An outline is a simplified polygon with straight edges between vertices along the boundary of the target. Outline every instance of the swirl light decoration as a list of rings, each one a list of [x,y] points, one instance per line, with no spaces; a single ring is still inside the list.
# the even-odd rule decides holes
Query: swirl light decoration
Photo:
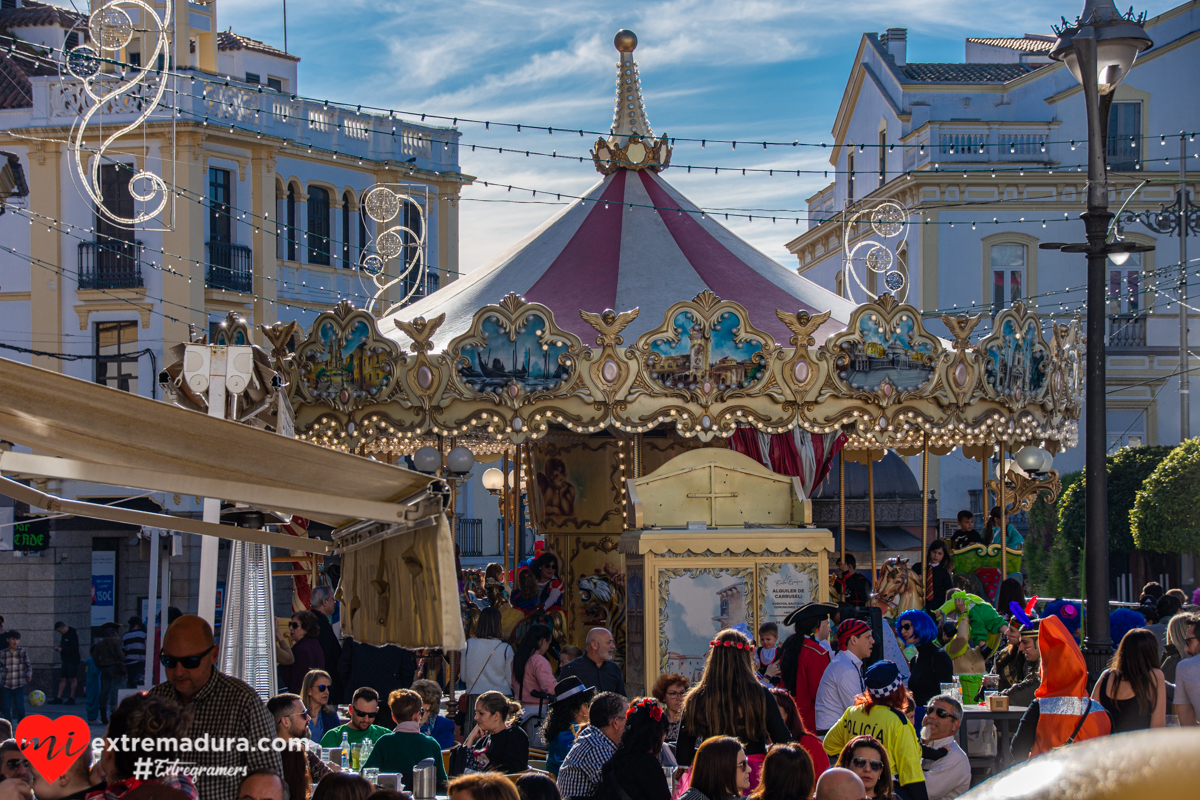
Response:
[[[366,307],[367,311],[380,316],[385,316],[408,303],[425,284],[427,276],[427,251],[425,209],[412,190],[423,189],[425,206],[429,201],[428,188],[399,184],[376,184],[365,193],[362,205],[363,213],[376,222],[378,232],[373,242],[374,252],[363,251],[361,269],[372,277],[376,290]],[[388,290],[405,279],[409,280],[409,288],[401,299],[383,309],[384,297]],[[401,270],[397,273],[389,273],[386,269],[387,263],[396,258],[400,259]],[[411,210],[411,216],[402,215],[406,208]],[[400,224],[389,224],[399,216]]]
[[[856,284],[866,296],[866,301],[874,301],[883,293],[891,294],[899,303],[906,302],[908,291],[907,267],[901,268],[899,252],[907,240],[910,210],[893,199],[864,204],[843,214],[843,262],[844,282],[849,300],[856,301],[850,281]],[[878,293],[870,292],[855,266],[883,275],[883,289]]]
[[[91,43],[64,52],[60,68],[62,79],[80,85],[81,115],[72,127],[69,145],[82,186],[99,214],[115,224],[129,226],[142,224],[160,216],[171,196],[162,177],[145,169],[136,172],[129,180],[130,195],[143,205],[132,217],[122,217],[104,205],[100,183],[100,170],[107,152],[117,141],[143,124],[157,108],[166,90],[167,76],[156,73],[152,66],[169,54],[172,3],[166,3],[161,19],[153,7],[142,0],[111,0],[90,14],[87,25]],[[156,44],[145,61],[146,67],[119,74],[103,70],[105,61],[119,61],[120,52],[132,39],[135,32],[150,33]],[[85,145],[85,137],[96,132],[91,128],[107,113],[136,113],[136,118],[100,138],[99,145]],[[140,22],[135,26],[128,9],[136,9]]]

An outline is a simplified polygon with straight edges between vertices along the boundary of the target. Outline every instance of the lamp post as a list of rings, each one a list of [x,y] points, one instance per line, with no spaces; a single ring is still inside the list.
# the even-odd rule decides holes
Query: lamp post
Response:
[[[1130,243],[1108,242],[1108,229],[1113,216],[1108,209],[1107,154],[1107,130],[1114,89],[1128,73],[1138,55],[1153,45],[1142,24],[1145,17],[1122,16],[1111,0],[1086,0],[1084,10],[1073,26],[1064,22],[1050,56],[1063,62],[1082,86],[1087,120],[1088,146],[1087,210],[1081,215],[1085,225],[1087,243],[1077,244],[1043,243],[1040,248],[1087,254],[1087,331],[1085,411],[1086,547],[1085,635],[1083,649],[1092,680],[1106,667],[1112,652],[1109,623],[1109,581],[1107,520],[1106,427],[1106,265],[1110,254],[1154,249]]]

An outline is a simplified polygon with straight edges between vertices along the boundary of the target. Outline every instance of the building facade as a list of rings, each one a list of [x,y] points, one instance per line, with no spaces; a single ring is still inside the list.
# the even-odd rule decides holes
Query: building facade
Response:
[[[400,256],[386,262],[384,274],[399,274],[423,232],[427,275],[417,282],[415,271],[385,292],[379,302],[386,305],[429,293],[458,277],[458,198],[469,178],[459,170],[457,129],[410,123],[386,114],[302,98],[297,56],[219,27],[217,0],[152,0],[162,17],[171,3],[175,37],[158,59],[152,19],[134,19],[130,39],[102,70],[143,79],[135,90],[108,103],[82,134],[83,152],[93,155],[101,137],[136,121],[162,80],[166,89],[153,113],[104,152],[97,169],[103,206],[126,218],[148,209],[137,196],[147,184],[128,180],[142,170],[161,176],[169,190],[165,209],[140,225],[122,226],[99,214],[83,186],[69,141],[87,107],[79,80],[59,69],[65,52],[92,45],[85,15],[31,0],[4,0],[0,28],[16,39],[0,52],[0,150],[16,155],[28,181],[29,196],[11,201],[0,221],[0,355],[145,396],[158,397],[158,376],[171,346],[208,332],[211,341],[230,312],[248,321],[257,344],[266,345],[257,326],[296,321],[306,328],[343,298],[365,307],[377,288],[361,264],[386,226],[406,225]],[[21,630],[39,672],[52,665],[53,622],[60,619],[84,633],[98,620],[86,580],[100,568],[116,590],[111,607],[100,614],[124,624],[147,594],[149,555],[132,527],[67,519],[51,520],[51,547],[43,553],[0,552],[0,581],[7,627]],[[59,495],[128,503],[184,516],[200,516],[201,498],[125,492],[108,487],[43,481],[38,485]],[[172,563],[172,595],[183,610],[195,610],[200,537],[186,535]],[[363,211],[364,194],[375,184],[399,185],[414,201],[384,226]]]
[[[1086,175],[1086,116],[1081,88],[1064,65],[1049,60],[1053,35],[967,39],[963,63],[913,63],[905,28],[863,35],[833,128],[830,168],[835,180],[808,199],[810,228],[787,244],[801,274],[856,301],[904,283],[898,294],[919,309],[929,330],[949,338],[941,314],[984,313],[976,334],[987,333],[994,312],[1020,299],[1045,316],[1061,319],[1083,312],[1086,264],[1082,256],[1037,249],[1040,243],[1082,241]],[[1181,431],[1179,372],[1200,367],[1196,352],[1181,362],[1179,239],[1157,234],[1138,222],[1123,226],[1124,238],[1156,248],[1110,265],[1108,363],[1108,426],[1110,452],[1125,445],[1178,443],[1198,430]],[[1192,133],[1200,127],[1200,88],[1177,77],[1192,72],[1200,61],[1200,3],[1190,1],[1145,22],[1154,47],[1141,55],[1115,94],[1109,129],[1110,210],[1151,211],[1175,201],[1180,172],[1180,132],[1186,132],[1187,184],[1193,203],[1200,174]],[[895,264],[877,272],[867,266],[868,243],[848,265],[844,253],[878,236],[844,224],[856,212],[890,200],[904,206],[908,232],[887,243]],[[937,488],[942,518],[951,519],[981,494],[981,465],[956,452],[929,460],[930,485]],[[1083,468],[1082,444],[1057,457],[1054,467],[1063,473]],[[1193,244],[1189,258],[1190,296],[1200,288],[1194,267],[1200,248]],[[1194,585],[1190,558],[1183,561],[1182,582]],[[1200,400],[1191,393],[1191,419],[1200,413]],[[1197,334],[1189,334],[1189,347],[1200,342]],[[1199,315],[1191,301],[1190,320]]]

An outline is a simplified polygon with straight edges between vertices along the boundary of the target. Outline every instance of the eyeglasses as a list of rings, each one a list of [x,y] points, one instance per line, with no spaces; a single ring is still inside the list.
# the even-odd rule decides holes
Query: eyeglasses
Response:
[[[27,769],[31,766],[29,761],[21,759],[11,759],[4,762],[5,768],[9,770],[16,770],[23,767]]]
[[[931,711],[938,717],[943,719],[948,718],[957,720],[959,717],[952,713],[941,708],[935,708]]]
[[[737,763],[737,769],[740,771],[747,770],[751,769],[748,760],[749,759],[740,759]]]
[[[365,718],[372,719],[376,718],[379,712],[367,712],[361,711],[356,708],[352,708],[353,713],[357,716]]]
[[[1196,641],[1198,637],[1189,636],[1190,637],[1185,637],[1185,645],[1187,642]]]
[[[313,687],[319,692],[323,692],[328,690],[332,687],[330,685],[322,684],[318,684]]]
[[[905,622],[900,624],[899,628],[901,631],[905,631],[912,630],[912,624],[908,622]]]
[[[193,656],[176,657],[163,653],[160,657],[160,661],[163,666],[169,669],[173,668],[177,665],[181,665],[186,669],[194,669],[198,668],[203,658],[215,648],[214,644],[201,653]]]
[[[669,691],[665,693],[666,697],[683,697],[685,693],[682,689],[677,691]]]
[[[882,761],[875,759],[868,759],[856,756],[851,759],[851,765],[856,768],[860,769],[869,768],[874,772],[882,772],[883,768]]]

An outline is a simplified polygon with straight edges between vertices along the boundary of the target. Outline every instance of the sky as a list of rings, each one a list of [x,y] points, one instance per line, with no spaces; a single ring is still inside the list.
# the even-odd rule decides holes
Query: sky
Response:
[[[634,30],[647,113],[656,136],[808,142],[830,141],[832,125],[862,33],[907,27],[909,62],[962,62],[966,37],[1048,33],[1061,14],[1075,19],[1083,0],[1041,0],[987,5],[987,14],[970,13],[973,4],[959,0],[778,0],[652,0],[621,5],[561,0],[418,2],[409,0],[291,0],[287,5],[287,48],[299,57],[300,95],[395,109],[553,127],[607,130],[611,122],[616,58],[611,38],[620,27]],[[541,192],[581,195],[600,178],[587,155],[596,138],[460,124],[460,166],[478,181],[463,191],[460,222],[460,268],[464,273],[494,258],[561,209]],[[702,174],[671,168],[662,175],[702,208],[776,209],[804,212],[807,198],[830,182],[821,175]],[[770,148],[678,142],[672,163],[787,170],[827,168],[828,152],[816,148]],[[218,0],[218,26],[283,47],[283,0]],[[802,228],[757,219],[725,222],[730,229],[787,267],[797,263],[784,246]],[[526,148],[585,157],[585,162],[523,156]],[[539,196],[484,186],[481,181],[538,189]],[[1174,7],[1174,2],[1155,0],[1139,7],[1153,15]],[[469,150],[472,143],[506,148],[505,154]]]

